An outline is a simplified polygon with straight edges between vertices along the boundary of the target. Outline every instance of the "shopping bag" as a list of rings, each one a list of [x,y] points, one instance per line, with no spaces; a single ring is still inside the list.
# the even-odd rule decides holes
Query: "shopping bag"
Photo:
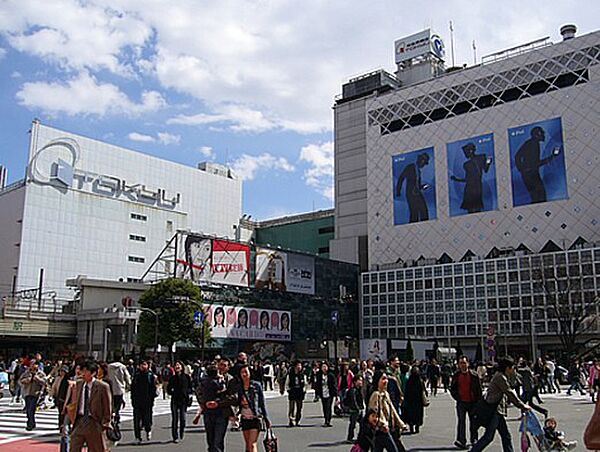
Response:
[[[600,397],[596,403],[595,410],[586,428],[584,435],[584,441],[585,445],[588,450],[600,450]]]
[[[271,428],[268,428],[265,434],[265,437],[263,441],[263,444],[266,452],[277,452],[278,450],[278,439]]]
[[[536,437],[543,436],[544,432],[541,424],[537,416],[533,412],[529,411],[523,415],[520,427],[520,432],[529,432],[532,436]]]

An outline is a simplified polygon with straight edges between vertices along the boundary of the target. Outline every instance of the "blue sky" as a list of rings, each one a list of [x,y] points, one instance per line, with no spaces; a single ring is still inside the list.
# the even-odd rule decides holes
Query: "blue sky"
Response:
[[[450,62],[449,19],[454,22],[456,63],[473,63],[472,41],[476,42],[478,56],[546,36],[558,42],[560,24],[577,23],[580,35],[597,29],[600,3],[583,1],[505,2],[432,1],[422,10],[415,1],[268,1],[163,1],[133,0],[93,1],[56,0],[50,1],[2,0],[0,10],[0,163],[9,168],[9,182],[23,177],[28,149],[28,129],[35,116],[46,124],[189,165],[208,160],[231,165],[244,180],[244,212],[260,219],[333,206],[333,123],[331,107],[345,80],[380,67],[393,72],[393,40],[430,26],[446,40],[447,58]]]

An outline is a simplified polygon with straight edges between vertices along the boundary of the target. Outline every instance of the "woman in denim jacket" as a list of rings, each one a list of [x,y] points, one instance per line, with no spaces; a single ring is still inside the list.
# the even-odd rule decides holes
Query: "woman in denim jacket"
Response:
[[[246,364],[240,367],[241,386],[238,393],[238,397],[241,420],[241,428],[245,443],[245,452],[258,452],[258,439],[261,428],[261,419],[264,419],[267,429],[271,426],[266,408],[264,394],[260,383],[251,380],[251,374],[249,366]]]

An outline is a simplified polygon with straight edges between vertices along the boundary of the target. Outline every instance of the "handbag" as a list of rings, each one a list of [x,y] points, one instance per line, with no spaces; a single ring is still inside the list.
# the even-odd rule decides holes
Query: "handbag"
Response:
[[[596,403],[596,405],[594,412],[586,428],[584,435],[584,444],[588,450],[600,450],[600,397]]]
[[[474,407],[473,418],[474,425],[478,427],[487,427],[498,407],[498,404],[489,404],[486,400],[482,398],[476,402]]]
[[[425,391],[422,391],[422,403],[424,407],[428,407],[430,404],[430,402],[426,395]]]
[[[365,452],[363,448],[358,444],[354,444],[350,450],[350,452]]]
[[[66,413],[69,420],[72,425],[74,424],[77,416],[77,400],[66,405]]]
[[[263,441],[263,444],[266,452],[277,452],[278,450],[278,439],[275,435],[272,429],[273,428],[268,428],[265,434],[265,437]]]

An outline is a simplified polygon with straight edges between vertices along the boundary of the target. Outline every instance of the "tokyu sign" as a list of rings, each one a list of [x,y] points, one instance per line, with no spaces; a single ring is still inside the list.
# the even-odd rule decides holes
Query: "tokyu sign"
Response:
[[[80,152],[78,142],[70,138],[59,138],[51,141],[35,152],[29,164],[28,172],[30,180],[41,185],[50,185],[62,191],[73,189],[111,198],[119,199],[167,209],[174,209],[181,201],[180,193],[173,194],[162,188],[149,188],[146,184],[132,183],[125,179],[109,175],[97,173],[76,168]]]
[[[431,54],[435,55],[438,59],[443,59],[445,55],[445,49],[443,41],[439,35],[433,34],[429,28],[423,31],[395,41],[395,63],[400,63],[418,57]]]

